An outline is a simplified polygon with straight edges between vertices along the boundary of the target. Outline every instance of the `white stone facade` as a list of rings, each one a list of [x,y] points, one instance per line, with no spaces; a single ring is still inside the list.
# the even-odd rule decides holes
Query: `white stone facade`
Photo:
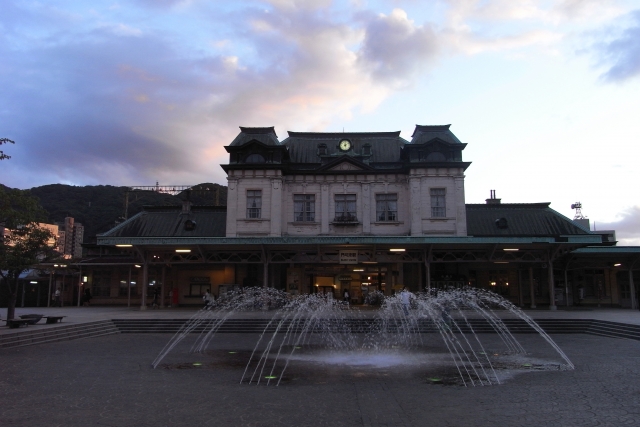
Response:
[[[226,228],[227,237],[260,236],[317,236],[328,235],[431,236],[467,236],[464,188],[464,172],[462,167],[444,167],[411,169],[409,174],[387,174],[367,171],[357,172],[353,165],[345,162],[333,169],[332,173],[288,175],[283,176],[281,171],[273,169],[231,170],[228,177],[227,220]],[[397,194],[397,219],[392,221],[376,221],[376,197],[380,194]],[[341,194],[355,195],[355,221],[344,224],[336,222],[336,196]],[[313,220],[294,221],[294,195],[315,195]],[[431,189],[444,189],[445,215],[433,216],[431,202]],[[247,209],[248,191],[261,191],[261,204],[259,218],[250,218]],[[338,173],[344,167],[345,173]]]

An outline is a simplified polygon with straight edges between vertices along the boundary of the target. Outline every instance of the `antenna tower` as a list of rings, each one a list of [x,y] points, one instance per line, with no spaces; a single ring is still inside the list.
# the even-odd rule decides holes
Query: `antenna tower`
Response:
[[[571,209],[575,209],[575,211],[576,211],[573,219],[576,220],[583,219],[587,219],[587,217],[582,214],[581,209],[582,207],[581,202],[577,202],[571,205]]]

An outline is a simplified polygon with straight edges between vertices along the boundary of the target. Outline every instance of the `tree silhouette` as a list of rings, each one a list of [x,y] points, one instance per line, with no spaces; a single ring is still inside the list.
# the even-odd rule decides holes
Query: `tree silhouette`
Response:
[[[9,298],[7,309],[7,319],[14,319],[18,285],[20,274],[42,261],[56,256],[52,243],[54,237],[50,231],[40,226],[39,222],[47,215],[40,206],[37,199],[24,190],[0,188],[0,234],[2,238],[0,242],[0,277],[8,288]]]
[[[10,143],[14,144],[15,143],[13,140],[6,138],[0,138],[0,145]],[[0,160],[7,159],[8,159],[12,156],[6,155],[1,149],[0,152]]]

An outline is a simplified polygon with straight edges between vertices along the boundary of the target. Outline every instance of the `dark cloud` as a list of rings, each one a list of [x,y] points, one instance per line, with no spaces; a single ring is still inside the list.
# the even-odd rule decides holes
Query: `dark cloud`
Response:
[[[51,44],[45,42],[24,51],[0,50],[2,56],[12,59],[2,70],[3,80],[12,82],[1,94],[2,105],[10,107],[0,109],[0,117],[5,125],[2,131],[13,136],[21,147],[29,147],[28,157],[18,156],[11,161],[28,163],[29,168],[56,170],[62,179],[73,180],[74,175],[80,180],[90,177],[109,183],[122,183],[157,176],[159,172],[204,167],[195,150],[189,150],[188,136],[173,125],[189,115],[191,102],[203,97],[202,86],[216,86],[211,78],[202,75],[203,62],[185,58],[161,37],[152,34],[141,36],[114,34],[114,28],[106,27],[77,35],[73,42]],[[220,59],[212,58],[208,62],[220,63]]]
[[[114,13],[91,20],[88,16],[34,7],[30,9],[10,2],[12,15],[21,25],[7,26],[0,17],[0,24],[10,30],[0,34],[0,77],[7,84],[0,93],[0,119],[3,135],[17,141],[7,185],[23,187],[58,182],[79,184],[94,183],[142,185],[158,179],[172,183],[223,181],[224,175],[218,166],[227,160],[222,146],[230,142],[240,126],[275,126],[279,129],[315,129],[336,117],[349,118],[353,109],[373,109],[395,87],[402,85],[435,56],[437,39],[430,28],[416,25],[399,9],[387,16],[366,14],[350,25],[326,8],[310,8],[304,3],[281,1],[266,7],[251,2],[230,12],[194,2],[200,20],[196,31],[177,27],[174,33],[152,27],[152,18],[136,28],[136,19],[126,19],[128,11],[118,7]],[[148,7],[155,18],[173,7],[188,8],[190,2],[166,1]],[[15,171],[41,171],[39,183],[34,175]],[[197,41],[186,40],[192,34],[197,35]],[[147,3],[141,0],[135,4],[143,8]],[[176,20],[191,15],[176,14]]]
[[[605,43],[597,43],[596,48],[602,57],[602,61],[608,69],[602,76],[607,81],[613,82],[618,81],[624,81],[636,77],[640,74],[640,9],[630,14],[632,24],[619,34],[612,41]]]

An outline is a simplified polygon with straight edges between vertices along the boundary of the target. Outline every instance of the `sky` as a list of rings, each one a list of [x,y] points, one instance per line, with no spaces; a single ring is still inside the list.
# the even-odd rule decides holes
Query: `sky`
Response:
[[[550,202],[553,209],[573,219],[572,204],[578,202],[596,230],[615,229],[620,245],[640,245],[640,169],[637,165],[640,140],[640,3],[634,0],[216,0],[1,0],[0,5],[0,136],[16,142],[0,146],[11,158],[0,162],[0,183],[22,189],[56,183],[75,185],[189,185],[212,181],[226,186],[226,175],[219,165],[229,162],[225,148],[239,132],[239,127],[274,126],[280,140],[290,131],[345,132],[399,131],[409,141],[415,125],[451,124],[451,130],[464,143],[463,160],[472,162],[465,175],[466,203],[483,203],[493,189],[503,203]]]

